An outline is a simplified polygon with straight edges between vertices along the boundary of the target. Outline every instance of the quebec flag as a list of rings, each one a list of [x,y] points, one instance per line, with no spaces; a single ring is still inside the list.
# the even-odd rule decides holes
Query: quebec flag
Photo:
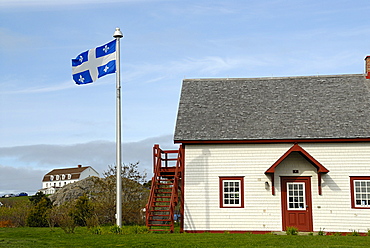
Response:
[[[106,44],[90,50],[81,53],[74,59],[72,59],[72,76],[74,81],[78,84],[86,84],[91,83],[95,81],[99,78],[105,75],[116,72],[116,39]]]

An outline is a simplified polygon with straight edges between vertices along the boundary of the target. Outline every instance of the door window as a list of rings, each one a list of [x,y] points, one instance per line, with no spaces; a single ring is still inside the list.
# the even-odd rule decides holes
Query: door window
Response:
[[[289,182],[287,183],[288,191],[288,195],[287,200],[288,210],[306,210],[305,193],[305,183],[301,182]]]

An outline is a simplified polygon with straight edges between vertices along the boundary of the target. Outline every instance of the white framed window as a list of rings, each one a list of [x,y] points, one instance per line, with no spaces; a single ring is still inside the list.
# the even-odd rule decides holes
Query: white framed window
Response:
[[[370,208],[370,177],[350,177],[351,189],[351,202],[352,208]]]
[[[288,182],[287,185],[287,195],[288,193],[287,202],[288,210],[306,210],[305,193],[305,183],[303,182]]]
[[[243,208],[244,206],[244,178],[242,177],[221,177],[219,178],[220,184],[220,207],[223,208]]]

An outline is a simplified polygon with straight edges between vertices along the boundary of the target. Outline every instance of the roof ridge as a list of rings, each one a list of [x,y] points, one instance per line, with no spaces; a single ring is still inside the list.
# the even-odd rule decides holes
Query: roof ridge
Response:
[[[283,77],[285,76],[276,77],[272,76],[272,77],[265,76],[267,77],[261,77],[247,78],[249,77],[243,78],[199,78],[187,79],[183,79],[183,81],[214,81],[243,80],[271,80],[286,79],[293,78],[291,79],[296,79],[303,78],[301,79],[308,78],[329,78],[348,77],[361,76],[365,76],[365,74],[361,73],[363,74],[348,74],[328,75],[318,75],[298,76],[289,76]]]

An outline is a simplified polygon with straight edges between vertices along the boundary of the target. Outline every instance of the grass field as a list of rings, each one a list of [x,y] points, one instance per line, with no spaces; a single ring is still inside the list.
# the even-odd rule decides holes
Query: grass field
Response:
[[[111,234],[103,230],[102,234],[98,235],[90,233],[87,228],[76,228],[75,234],[66,234],[59,228],[49,229],[51,228],[0,228],[0,247],[182,247],[279,247],[370,247],[370,237],[365,236],[284,236],[267,234],[263,235],[255,234],[213,234],[209,233],[197,234],[181,234],[177,233],[171,234]]]

